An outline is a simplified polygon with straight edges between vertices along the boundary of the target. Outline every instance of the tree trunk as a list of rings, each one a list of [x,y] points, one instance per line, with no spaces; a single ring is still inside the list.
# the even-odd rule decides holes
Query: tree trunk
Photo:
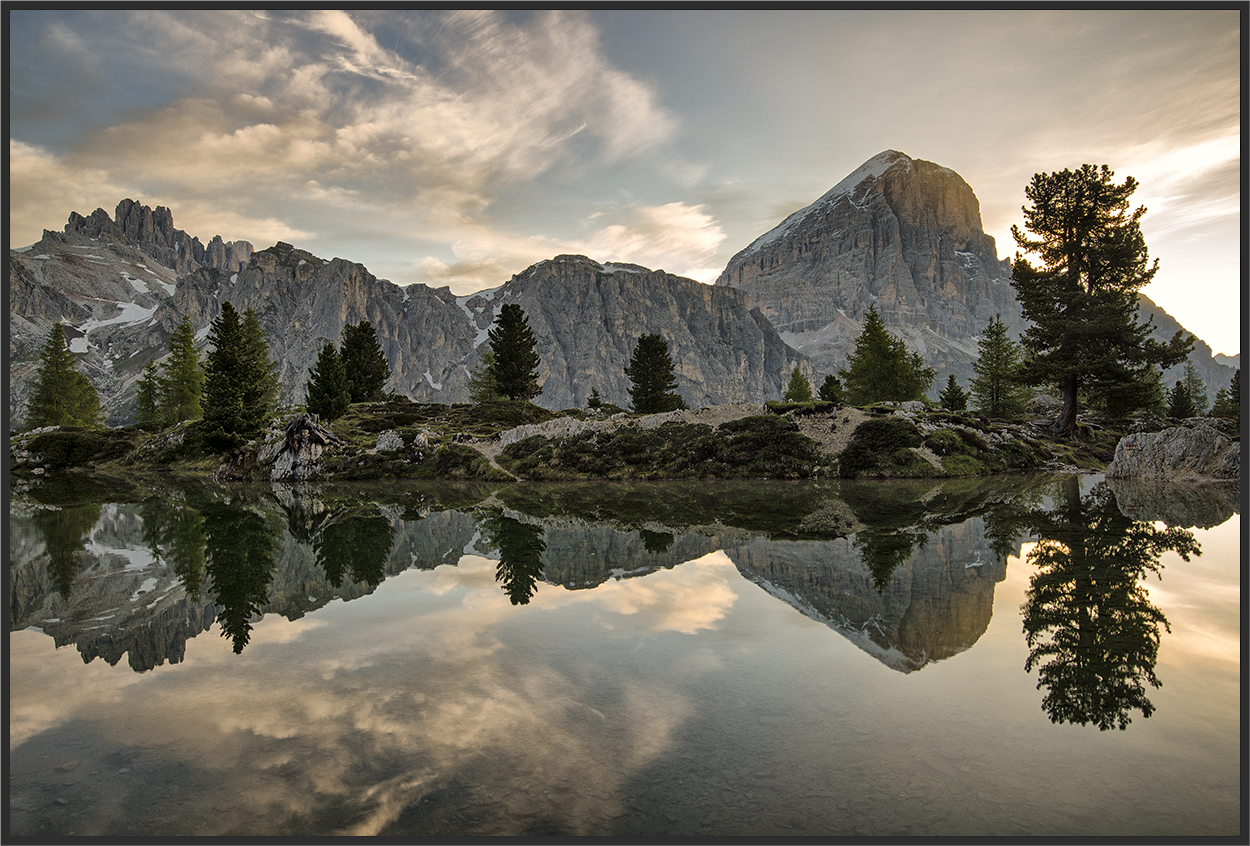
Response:
[[[1054,430],[1057,435],[1067,438],[1074,437],[1076,430],[1077,400],[1077,392],[1078,386],[1076,377],[1069,377],[1062,386],[1062,405],[1054,424]]]

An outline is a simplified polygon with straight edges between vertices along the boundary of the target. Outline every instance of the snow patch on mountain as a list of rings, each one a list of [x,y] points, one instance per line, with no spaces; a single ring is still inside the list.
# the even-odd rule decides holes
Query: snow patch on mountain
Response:
[[[884,173],[901,160],[910,168],[912,163],[905,154],[890,149],[871,158],[811,204],[791,214],[780,224],[751,243],[744,252],[759,250],[785,235],[813,212],[842,198],[853,194],[855,188],[869,178],[880,178]]]

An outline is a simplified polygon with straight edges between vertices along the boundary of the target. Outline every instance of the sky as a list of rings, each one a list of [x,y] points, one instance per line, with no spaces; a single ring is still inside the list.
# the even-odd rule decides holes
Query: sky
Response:
[[[638,264],[712,283],[734,254],[875,155],[891,149],[953,169],[973,188],[1001,258],[1016,253],[1010,226],[1023,223],[1024,189],[1035,174],[1100,163],[1141,183],[1132,202],[1147,208],[1141,226],[1160,271],[1143,292],[1219,353],[1238,354],[1246,309],[1241,269],[1240,7],[1223,9],[952,9],[596,11],[75,10],[9,11],[10,247],[35,243],[44,229],[62,230],[70,212],[113,211],[123,197],[172,209],[175,226],[202,239],[250,240],[259,250],[281,240],[325,258],[347,258],[400,285],[422,283],[461,294],[498,286],[537,261],[563,253]]]

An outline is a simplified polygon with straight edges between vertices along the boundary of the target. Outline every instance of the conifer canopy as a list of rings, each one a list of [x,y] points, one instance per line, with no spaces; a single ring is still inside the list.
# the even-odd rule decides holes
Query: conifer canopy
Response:
[[[685,401],[676,391],[677,386],[672,359],[666,341],[657,333],[643,334],[636,345],[629,364],[624,370],[631,382],[629,391],[634,411],[646,414],[664,412],[685,408]]]
[[[511,400],[529,400],[539,395],[541,389],[537,381],[540,358],[535,350],[537,341],[529,326],[525,311],[518,305],[511,303],[503,305],[488,335],[492,355],[494,360],[492,370],[496,387],[500,394]]]
[[[1140,223],[1145,207],[1129,212],[1129,199],[1138,186],[1132,177],[1117,185],[1109,167],[1085,164],[1078,170],[1036,174],[1024,191],[1030,204],[1023,207],[1025,230],[1012,226],[1018,248],[1041,259],[1037,268],[1019,253],[1014,261],[1012,281],[1025,318],[1033,322],[1021,340],[1026,354],[1020,376],[1029,385],[1058,385],[1063,405],[1053,426],[1059,435],[1075,435],[1079,392],[1094,393],[1114,390],[1122,407],[1144,402],[1151,391],[1151,364],[1168,367],[1186,357],[1194,339],[1179,332],[1165,345],[1151,339],[1152,323],[1137,323],[1137,292],[1156,275],[1157,261],[1149,263]]]
[[[97,392],[85,375],[73,368],[77,357],[69,348],[62,324],[56,323],[51,327],[40,356],[35,387],[27,403],[26,422],[31,428],[50,426],[68,426],[97,427],[103,424],[103,414]]]
[[[890,335],[875,307],[870,306],[864,320],[864,327],[857,339],[855,349],[849,357],[847,369],[839,371],[847,400],[851,404],[861,406],[877,402],[923,400],[936,375],[933,368],[927,367],[918,353],[908,351],[903,341]]]

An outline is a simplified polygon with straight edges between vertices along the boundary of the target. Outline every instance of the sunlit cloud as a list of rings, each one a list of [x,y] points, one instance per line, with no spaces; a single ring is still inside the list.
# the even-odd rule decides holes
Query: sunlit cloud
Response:
[[[710,284],[722,270],[716,262],[717,249],[726,236],[720,226],[704,207],[675,202],[659,206],[636,205],[604,208],[590,214],[585,222],[595,225],[583,238],[561,239],[539,236],[509,236],[505,233],[475,226],[447,230],[461,236],[451,244],[456,261],[448,262],[433,256],[424,257],[415,264],[432,285],[448,285],[459,294],[497,286],[532,264],[559,254],[583,254],[597,261],[632,263]]]

